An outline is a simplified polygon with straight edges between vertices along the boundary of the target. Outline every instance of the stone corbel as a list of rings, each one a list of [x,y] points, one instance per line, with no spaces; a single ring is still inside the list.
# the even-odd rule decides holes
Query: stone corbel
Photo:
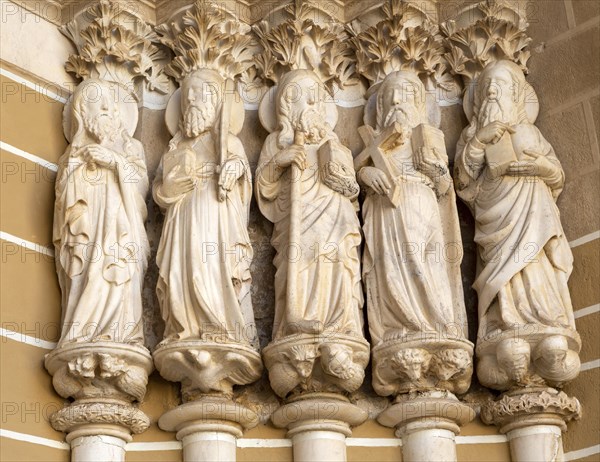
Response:
[[[72,460],[124,460],[126,442],[131,441],[131,434],[142,433],[149,425],[149,419],[137,406],[144,398],[149,374],[153,369],[152,358],[144,345],[141,292],[149,251],[144,225],[146,210],[144,202],[148,184],[142,145],[132,137],[137,125],[138,111],[134,87],[139,81],[156,91],[166,92],[167,78],[156,64],[165,55],[157,46],[157,36],[150,27],[120,4],[102,0],[83,10],[60,30],[76,44],[78,53],[69,57],[66,69],[82,79],[65,108],[63,126],[70,145],[60,162],[57,186],[54,233],[58,274],[63,296],[63,327],[58,347],[45,358],[45,366],[51,375],[56,393],[74,401],[50,417],[54,429],[66,432],[72,449]],[[131,182],[126,185],[122,180],[128,171]],[[115,206],[121,215],[111,211]]]
[[[491,207],[479,193],[488,183],[497,182],[499,198],[505,188],[506,177],[512,177],[515,185],[527,183],[532,190],[539,190],[541,195],[518,206],[530,210],[526,218],[516,221],[509,210],[520,195],[513,196],[503,207],[506,220],[530,230],[526,236],[512,234],[504,239],[493,239],[478,247],[483,267],[474,285],[479,295],[479,328],[476,351],[478,359],[477,374],[482,385],[503,392],[498,399],[483,406],[481,415],[484,422],[497,425],[509,438],[513,461],[562,460],[561,434],[569,420],[580,418],[580,403],[559,390],[579,374],[581,341],[575,327],[567,280],[572,268],[572,255],[565,237],[555,203],[564,183],[564,174],[554,150],[534,124],[540,109],[536,93],[526,80],[529,38],[523,7],[518,2],[488,0],[468,7],[441,26],[450,50],[446,55],[454,74],[462,76],[465,86],[463,107],[470,124],[463,132],[457,146],[455,180],[458,195],[470,206],[475,216],[477,232],[484,241],[498,224],[483,224],[482,217]],[[524,245],[535,247],[535,258],[517,257]],[[502,129],[495,139],[489,139],[485,132],[494,124],[501,124]],[[503,266],[503,277],[491,276],[497,266]],[[527,279],[520,290],[516,289],[522,277]],[[549,276],[539,279],[535,276],[547,271]],[[553,212],[538,213],[546,207]]]

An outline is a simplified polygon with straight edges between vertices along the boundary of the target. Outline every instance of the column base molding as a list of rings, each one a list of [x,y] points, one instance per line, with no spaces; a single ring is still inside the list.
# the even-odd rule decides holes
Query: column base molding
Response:
[[[316,461],[331,462],[343,462],[347,460],[345,439],[352,434],[351,427],[359,425],[366,421],[368,414],[343,396],[331,393],[310,393],[293,398],[273,413],[271,420],[276,427],[288,429],[287,436],[292,439],[294,458],[294,462],[312,462]]]
[[[158,424],[160,428],[166,431],[175,431],[177,439],[181,441],[183,446],[183,460],[196,462],[207,461],[223,462],[236,460],[236,439],[242,437],[244,431],[256,426],[259,421],[257,414],[251,410],[224,397],[216,396],[206,396],[196,401],[189,402],[167,412],[160,417]]]
[[[456,451],[455,436],[459,434],[461,427],[475,418],[475,411],[469,406],[460,402],[452,393],[445,391],[430,391],[428,392],[416,392],[400,395],[396,398],[396,403],[380,414],[377,420],[382,425],[396,429],[395,435],[402,440],[402,448],[403,458],[406,462],[429,461],[455,462],[457,460]]]

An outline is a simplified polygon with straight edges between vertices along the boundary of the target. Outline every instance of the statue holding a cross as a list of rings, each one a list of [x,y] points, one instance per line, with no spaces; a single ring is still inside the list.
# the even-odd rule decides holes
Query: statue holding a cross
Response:
[[[373,347],[374,371],[373,385],[378,393],[385,395],[400,393],[416,389],[442,388],[461,393],[468,388],[472,367],[472,346],[466,339],[466,321],[460,270],[462,247],[454,194],[442,132],[428,123],[425,99],[425,89],[418,76],[411,72],[392,72],[379,86],[366,110],[364,127],[359,128],[366,149],[354,159],[359,182],[367,191],[363,207],[365,246],[363,258],[363,280],[366,287],[369,324]]]

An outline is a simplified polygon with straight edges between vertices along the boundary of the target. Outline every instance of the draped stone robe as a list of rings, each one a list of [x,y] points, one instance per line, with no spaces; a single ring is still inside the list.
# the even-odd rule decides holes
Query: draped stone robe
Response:
[[[365,246],[363,257],[363,278],[366,286],[369,327],[374,346],[382,342],[426,332],[434,333],[439,332],[451,337],[462,338],[466,335],[466,318],[460,274],[460,264],[462,257],[462,245],[453,188],[438,201],[434,181],[416,169],[410,138],[405,143],[387,155],[397,175],[396,181],[400,190],[400,204],[395,209],[386,197],[369,190],[362,208],[364,222]]]
[[[114,170],[85,162],[82,156],[84,146],[70,146],[60,160],[55,190],[56,194],[53,235],[56,252],[56,266],[62,293],[62,319],[63,327],[59,346],[71,342],[85,342],[103,340],[143,345],[142,306],[142,288],[149,252],[149,246],[144,226],[146,215],[145,197],[148,187],[147,171],[141,142],[124,135],[105,147],[113,152],[115,161]]]
[[[518,160],[534,160],[523,151],[529,150],[539,152],[558,168],[554,174],[547,178],[528,176],[502,176],[495,179],[484,162],[484,151],[472,146],[464,135],[457,147],[456,169],[458,194],[472,209],[476,222],[475,242],[479,245],[480,271],[473,286],[479,294],[480,337],[527,325],[536,325],[575,329],[567,281],[573,267],[573,257],[561,224],[559,212],[555,202],[564,185],[564,174],[552,147],[533,124],[524,122],[513,127],[517,133],[511,135],[514,150]]]
[[[278,132],[274,132],[267,138],[260,157],[256,185],[256,196],[261,212],[275,225],[271,241],[277,252],[274,261],[276,267],[275,286],[275,316],[273,332],[273,339],[284,337],[289,331],[286,319],[287,301],[288,258],[298,258],[297,293],[297,309],[301,314],[301,320],[319,323],[324,331],[362,337],[362,311],[363,298],[360,280],[359,246],[361,241],[360,226],[354,206],[351,200],[326,186],[322,181],[317,151],[326,140],[317,145],[305,145],[308,166],[302,173],[300,180],[301,227],[299,243],[290,243],[290,202],[291,168],[286,169],[281,175],[275,173],[274,157],[280,150],[277,143]],[[339,143],[337,139],[332,139],[333,147],[348,157],[348,163],[352,159],[350,151]]]
[[[229,159],[239,159],[244,164],[244,173],[223,202],[218,200],[218,175],[217,170],[220,160],[215,148],[215,141],[212,132],[205,132],[193,142],[181,142],[176,149],[191,150],[195,166],[192,174],[198,182],[192,191],[170,198],[163,189],[163,160],[158,170],[153,187],[154,200],[165,210],[165,220],[157,255],[159,270],[157,293],[165,326],[164,341],[197,339],[240,342],[247,344],[255,342],[256,336],[250,290],[251,279],[250,268],[253,253],[247,229],[251,196],[251,180],[246,155],[239,139],[230,134],[228,142]]]

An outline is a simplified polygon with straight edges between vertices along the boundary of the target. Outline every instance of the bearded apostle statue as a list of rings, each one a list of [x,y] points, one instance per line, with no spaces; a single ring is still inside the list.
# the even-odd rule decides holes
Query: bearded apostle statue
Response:
[[[149,246],[144,225],[147,210],[145,200],[148,189],[148,180],[144,153],[141,143],[132,137],[137,125],[138,109],[133,97],[121,84],[90,77],[79,84],[65,108],[63,125],[70,144],[60,160],[56,182],[53,239],[56,252],[55,262],[62,295],[62,332],[56,349],[46,355],[45,366],[53,377],[53,385],[58,394],[74,401],[51,416],[50,421],[58,431],[77,432],[87,424],[111,424],[123,438],[130,438],[130,433],[140,433],[148,427],[150,420],[132,404],[144,398],[149,373],[153,370],[152,358],[144,343],[142,289],[149,253]],[[131,420],[129,416],[139,411],[139,418]]]
[[[488,65],[480,75],[470,97],[473,109],[471,123],[465,130],[457,147],[455,180],[458,194],[470,207],[476,222],[475,240],[479,249],[479,271],[474,286],[479,296],[478,377],[484,385],[501,390],[516,386],[539,385],[559,386],[578,375],[580,341],[575,329],[573,313],[567,282],[572,269],[573,257],[562,227],[556,201],[564,186],[564,173],[552,147],[533,123],[539,108],[533,89],[526,83],[522,70],[514,63],[502,60]]]
[[[441,389],[462,393],[468,389],[472,368],[472,345],[466,339],[466,317],[460,272],[462,246],[454,193],[442,132],[428,123],[425,89],[416,73],[406,71],[391,72],[380,85],[372,89],[373,95],[365,110],[365,126],[360,128],[366,148],[354,161],[359,181],[367,191],[362,209],[366,244],[363,256],[363,277],[366,290],[369,326],[373,344],[373,386],[380,395],[394,395],[414,390]]]
[[[70,131],[70,145],[60,160],[56,188],[55,216],[53,238],[57,256],[56,265],[63,301],[63,328],[58,347],[75,343],[106,341],[144,346],[142,320],[142,288],[149,250],[144,224],[146,213],[145,197],[148,189],[148,181],[142,144],[131,136],[137,124],[137,108],[135,103],[126,103],[118,84],[90,78],[78,86],[67,109],[70,113],[65,124]]]
[[[157,367],[165,379],[182,382],[184,402],[206,393],[219,392],[231,395],[233,384],[249,383],[259,378],[261,369],[250,293],[252,249],[247,229],[252,186],[248,161],[241,142],[234,133],[240,132],[244,109],[238,94],[217,71],[202,68],[184,77],[179,95],[173,98],[167,115],[176,131],[169,150],[163,157],[153,185],[153,195],[156,202],[165,212],[165,220],[157,255],[159,270],[157,293],[165,326],[164,338],[155,353]]]
[[[276,250],[275,313],[272,342],[264,351],[266,364],[270,372],[271,386],[283,398],[290,392],[354,390],[362,383],[368,348],[362,334],[362,312],[363,296],[360,281],[359,247],[361,242],[360,226],[356,213],[356,202],[359,190],[352,167],[352,153],[341,144],[333,129],[337,120],[337,111],[333,102],[327,102],[328,92],[316,74],[307,70],[295,70],[286,74],[272,92],[263,99],[263,103],[274,99],[275,108],[261,106],[261,122],[273,130],[263,146],[256,175],[256,196],[261,211],[274,225],[272,243]]]

